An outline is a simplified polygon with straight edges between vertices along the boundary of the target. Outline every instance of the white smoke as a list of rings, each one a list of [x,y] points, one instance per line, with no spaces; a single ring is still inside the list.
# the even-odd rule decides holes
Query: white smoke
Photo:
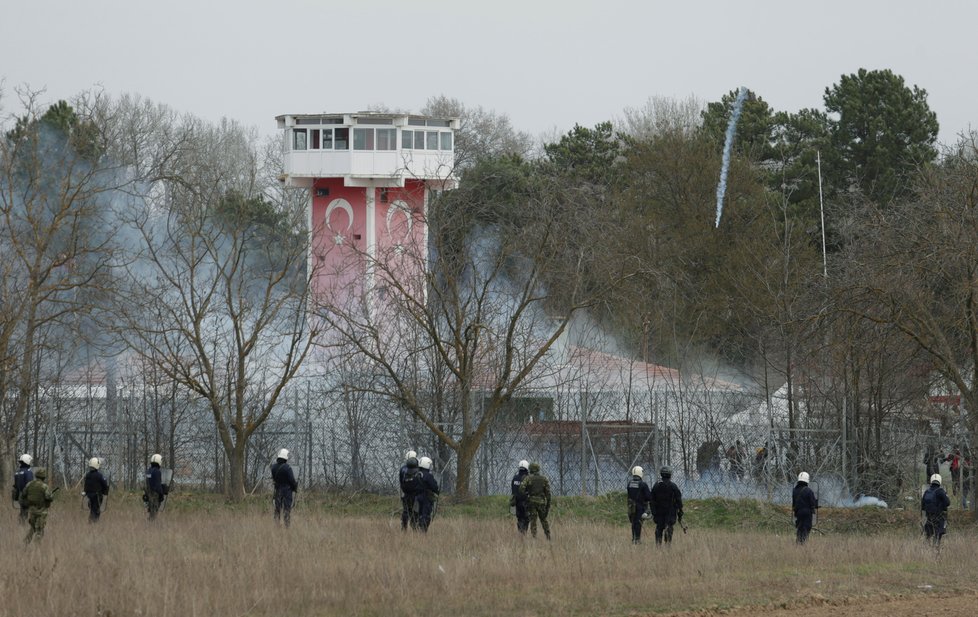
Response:
[[[889,508],[887,502],[875,497],[863,495],[855,499],[850,503],[843,502],[839,504],[842,507],[852,508],[869,507]]]
[[[737,97],[733,105],[730,118],[727,129],[722,159],[722,165],[720,179],[717,189],[717,204],[716,221],[715,225],[718,229],[723,207],[723,200],[726,189],[726,185],[732,147],[737,125],[747,93],[747,89],[742,86],[739,90]]]

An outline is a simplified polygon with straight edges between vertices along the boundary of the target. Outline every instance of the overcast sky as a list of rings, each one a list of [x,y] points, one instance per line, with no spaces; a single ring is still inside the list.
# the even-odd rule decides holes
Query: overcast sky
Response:
[[[652,96],[714,100],[744,84],[780,111],[822,106],[823,89],[860,68],[888,68],[929,92],[929,104],[938,115],[943,143],[978,123],[978,1],[851,0],[625,1],[486,0],[481,2],[421,0],[276,1],[238,0],[103,0],[73,1],[3,0],[0,4],[0,75],[5,81],[4,113],[15,111],[12,89],[22,84],[45,89],[48,103],[99,85],[112,95],[131,92],[214,121],[225,115],[271,134],[278,114],[357,111],[379,104],[417,112],[429,97],[442,94],[508,115],[516,128],[538,136],[620,117],[625,107],[640,107]]]

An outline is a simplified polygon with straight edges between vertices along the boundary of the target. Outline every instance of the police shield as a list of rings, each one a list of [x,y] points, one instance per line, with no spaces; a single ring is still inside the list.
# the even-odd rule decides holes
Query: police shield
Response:
[[[168,495],[173,476],[173,469],[166,468],[161,470],[161,483],[163,487],[163,497],[160,503],[159,510],[164,511],[166,503],[168,499]]]

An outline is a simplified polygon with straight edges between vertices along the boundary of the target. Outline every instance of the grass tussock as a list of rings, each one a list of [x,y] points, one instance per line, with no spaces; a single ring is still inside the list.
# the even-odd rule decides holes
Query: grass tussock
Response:
[[[804,548],[795,545],[788,527],[780,533],[738,525],[732,530],[692,525],[688,536],[679,532],[672,548],[656,549],[649,526],[643,546],[630,545],[627,524],[588,519],[567,508],[554,518],[554,542],[520,538],[511,519],[465,514],[472,505],[446,508],[426,536],[402,533],[389,503],[368,515],[338,514],[311,502],[298,505],[292,529],[275,528],[265,500],[238,507],[177,505],[150,525],[134,498],[112,503],[99,525],[88,525],[80,505],[59,500],[50,516],[46,535],[40,546],[23,546],[24,528],[16,525],[13,508],[3,516],[0,548],[0,615],[184,616],[203,615],[362,615],[366,616],[471,615],[632,615],[703,608],[779,603],[789,600],[919,592],[922,585],[943,593],[973,592],[977,585],[970,574],[978,568],[978,555],[971,531],[951,535],[938,556],[910,529],[872,535],[817,534]],[[691,524],[699,514],[689,511]]]

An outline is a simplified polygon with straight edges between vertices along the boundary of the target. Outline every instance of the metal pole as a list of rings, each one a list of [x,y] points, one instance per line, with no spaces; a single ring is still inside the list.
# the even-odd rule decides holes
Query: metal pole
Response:
[[[582,414],[581,425],[581,434],[580,439],[581,443],[580,454],[580,467],[579,472],[581,484],[581,495],[586,496],[585,460],[586,452],[586,423]]]
[[[826,243],[825,221],[821,171],[820,156],[820,151],[817,150],[817,165],[818,175],[819,197],[820,205],[821,227],[822,242],[823,264],[823,275],[827,280],[827,266]]]
[[[585,476],[586,468],[585,464],[586,452],[586,416],[585,393],[579,393],[579,412],[581,415],[581,430],[580,461],[579,470],[581,486],[581,496],[586,495],[586,480]]]
[[[843,393],[842,410],[842,471],[844,481],[848,488],[847,457],[847,397],[844,391]]]

